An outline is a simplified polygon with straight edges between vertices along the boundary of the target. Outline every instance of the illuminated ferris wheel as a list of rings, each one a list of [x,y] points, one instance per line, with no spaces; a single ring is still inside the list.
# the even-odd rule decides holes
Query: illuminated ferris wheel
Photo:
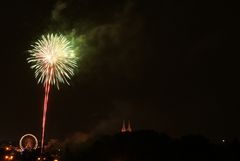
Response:
[[[22,151],[27,150],[37,149],[38,145],[38,141],[36,137],[32,134],[26,134],[22,136],[19,142],[19,145]]]

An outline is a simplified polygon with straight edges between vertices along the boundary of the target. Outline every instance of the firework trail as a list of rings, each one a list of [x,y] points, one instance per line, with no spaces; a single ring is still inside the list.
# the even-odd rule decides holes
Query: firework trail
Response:
[[[35,70],[35,76],[39,83],[43,83],[45,89],[44,102],[42,122],[42,129],[41,150],[41,154],[43,151],[45,134],[46,114],[47,114],[48,102],[51,85],[55,85],[58,89],[60,83],[65,83],[69,84],[70,77],[74,75],[74,70],[77,66],[77,58],[75,54],[74,48],[71,42],[66,39],[67,38],[62,35],[53,34],[49,34],[45,36],[44,35],[33,45],[31,45],[33,49],[29,50],[30,56],[27,60],[31,65],[31,68]]]

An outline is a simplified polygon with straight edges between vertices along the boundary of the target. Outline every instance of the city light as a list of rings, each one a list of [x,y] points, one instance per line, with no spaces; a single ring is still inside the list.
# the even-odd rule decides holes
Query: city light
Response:
[[[15,157],[6,155],[4,158],[6,159],[4,160],[13,160],[13,158]]]

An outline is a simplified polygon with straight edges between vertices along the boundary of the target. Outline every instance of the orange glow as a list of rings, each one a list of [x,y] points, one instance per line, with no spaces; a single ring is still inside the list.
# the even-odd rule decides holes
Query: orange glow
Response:
[[[54,159],[54,161],[58,161],[58,159]]]
[[[6,159],[4,160],[13,160],[14,156],[9,156],[7,154],[4,158]]]
[[[9,150],[11,149],[8,147],[5,148],[7,152]]]

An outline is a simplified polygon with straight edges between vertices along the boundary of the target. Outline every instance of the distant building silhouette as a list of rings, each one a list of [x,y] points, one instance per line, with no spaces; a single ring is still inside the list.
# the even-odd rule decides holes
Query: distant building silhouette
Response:
[[[123,120],[123,122],[121,130],[122,133],[127,132],[132,132],[132,130],[130,120],[128,120],[128,124],[126,129],[125,120]]]
[[[126,120],[123,120],[122,129],[121,127],[121,132],[126,132],[125,121]]]
[[[128,120],[128,125],[127,130],[128,132],[132,132],[131,123],[130,125],[130,120]]]

